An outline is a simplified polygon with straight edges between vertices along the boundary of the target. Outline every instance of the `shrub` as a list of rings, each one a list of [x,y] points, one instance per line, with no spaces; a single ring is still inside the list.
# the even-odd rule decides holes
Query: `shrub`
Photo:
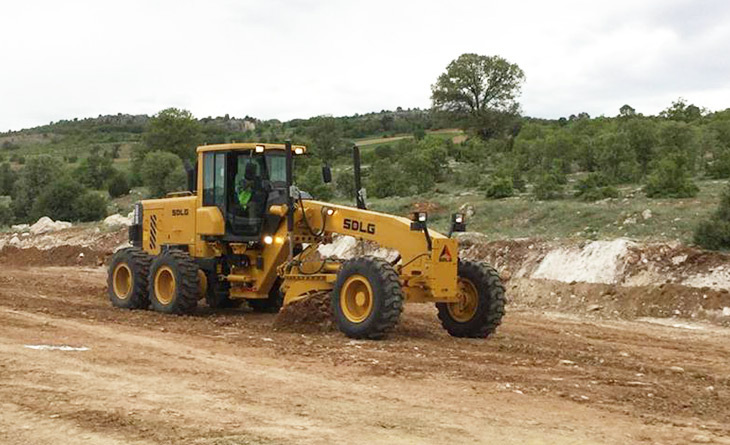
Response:
[[[76,219],[80,221],[97,221],[107,217],[107,200],[99,194],[89,190],[78,197],[75,202],[76,208]]]
[[[152,197],[161,197],[172,191],[180,190],[184,189],[187,178],[181,159],[175,154],[167,152],[155,151],[147,154],[140,170],[140,174],[143,184],[149,188]]]
[[[374,149],[375,156],[377,159],[381,159],[390,158],[394,157],[394,150],[392,146],[390,145],[379,145]]]
[[[486,189],[486,197],[493,199],[500,199],[509,197],[513,195],[514,191],[513,182],[511,177],[499,176],[491,178],[491,179]]]
[[[116,170],[115,169],[114,174],[111,175],[107,181],[107,190],[109,194],[112,198],[117,198],[129,194],[130,188],[129,182],[127,179],[127,175]]]
[[[660,160],[648,178],[644,190],[647,196],[651,198],[683,198],[696,196],[699,189],[692,181],[685,166],[684,158],[680,156],[669,156]]]
[[[575,187],[575,191],[574,196],[585,201],[595,201],[608,198],[617,198],[619,194],[618,190],[610,184],[610,182],[604,175],[597,173],[591,173],[584,178],[578,181]]]
[[[694,242],[704,248],[712,250],[730,249],[730,186],[728,186],[722,194],[720,204],[710,219],[700,222],[696,228],[694,234]]]
[[[349,171],[345,171],[339,172],[335,178],[334,182],[335,186],[335,190],[339,196],[348,199],[355,199],[355,189],[354,172],[347,170]]]
[[[11,195],[13,188],[18,176],[14,170],[13,171],[9,163],[3,163],[0,167],[0,195]]]
[[[712,219],[710,220],[701,221],[695,230],[694,235],[694,242],[698,245],[706,249],[713,250],[722,250],[730,248],[730,222]]]
[[[85,221],[94,221],[106,217],[106,199],[98,194],[88,190],[72,177],[65,175],[60,177],[43,190],[34,204],[31,213],[32,219],[37,219],[45,215],[56,220]]]
[[[96,151],[82,161],[76,171],[76,176],[83,185],[96,189],[101,189],[104,185],[106,180],[113,175],[115,171],[112,165],[113,162],[111,158],[101,155]]]
[[[7,226],[13,223],[14,219],[14,215],[12,210],[10,206],[5,204],[0,204],[0,226]]]
[[[46,155],[42,155],[31,159],[25,167],[20,172],[17,180],[13,188],[12,196],[13,200],[11,205],[18,220],[26,220],[36,200],[45,189],[59,177],[61,169],[57,160]]]
[[[408,185],[405,181],[403,172],[394,163],[386,161],[378,161],[372,165],[367,188],[376,198],[384,198],[394,196],[404,195],[408,193]]]
[[[538,177],[533,186],[532,192],[534,197],[538,200],[546,200],[561,199],[563,196],[563,186],[559,178],[555,174],[549,173],[543,173]]]
[[[297,183],[301,190],[309,192],[315,199],[327,201],[333,198],[333,191],[331,186],[323,182],[322,176],[321,167],[316,165],[311,165],[306,169],[304,173],[297,178]]]

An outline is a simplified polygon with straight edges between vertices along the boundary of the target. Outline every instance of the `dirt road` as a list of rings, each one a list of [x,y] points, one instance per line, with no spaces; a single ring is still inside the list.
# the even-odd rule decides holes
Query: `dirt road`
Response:
[[[48,267],[37,269],[7,266],[0,278],[0,444],[169,444],[388,443],[623,444],[730,443],[730,330],[706,325],[667,326],[645,322],[587,320],[571,316],[512,308],[497,336],[487,341],[452,339],[441,330],[430,307],[409,305],[397,332],[384,342],[352,341],[335,332],[272,332],[273,316],[200,309],[194,316],[166,316],[146,311],[125,311],[111,308],[104,294],[104,269]],[[26,346],[65,345],[89,350],[38,350]]]

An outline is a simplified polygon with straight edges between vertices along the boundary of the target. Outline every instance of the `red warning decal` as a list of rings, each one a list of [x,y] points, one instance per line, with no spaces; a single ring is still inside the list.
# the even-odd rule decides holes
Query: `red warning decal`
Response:
[[[442,251],[439,257],[439,261],[442,262],[450,262],[452,261],[452,257],[450,252],[446,245],[444,246]]]

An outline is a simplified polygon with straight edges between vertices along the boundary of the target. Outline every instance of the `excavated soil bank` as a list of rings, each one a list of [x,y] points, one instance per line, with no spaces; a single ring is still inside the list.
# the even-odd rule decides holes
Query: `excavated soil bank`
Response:
[[[6,265],[23,266],[100,266],[104,264],[112,252],[110,251],[101,251],[87,247],[65,245],[46,249],[41,249],[34,247],[22,249],[17,247],[7,246],[0,251],[0,263]]]

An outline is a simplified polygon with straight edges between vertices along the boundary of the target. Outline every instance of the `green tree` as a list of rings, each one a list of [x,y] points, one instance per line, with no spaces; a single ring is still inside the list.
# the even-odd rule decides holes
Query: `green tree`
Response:
[[[659,160],[652,172],[648,177],[644,190],[647,196],[651,198],[683,198],[696,196],[700,189],[692,182],[689,172],[686,159],[679,155],[670,155]]]
[[[114,172],[108,179],[106,184],[107,190],[109,194],[112,198],[117,198],[129,194],[130,190],[130,185],[126,174],[116,170]]]
[[[181,159],[176,155],[172,153],[160,151],[154,151],[146,155],[142,166],[140,172],[141,177],[144,185],[148,187],[152,197],[161,197],[172,191],[182,190],[185,186],[186,180],[186,176]]]
[[[486,56],[469,53],[463,54],[448,65],[445,72],[439,76],[432,88],[431,98],[434,110],[447,113],[463,124],[465,128],[473,130],[483,138],[489,138],[505,130],[519,111],[519,105],[516,100],[525,77],[523,71],[516,65],[499,56]]]
[[[95,152],[90,155],[86,158],[82,160],[76,171],[76,176],[81,183],[86,186],[95,189],[101,189],[110,176],[114,174],[113,159]]]
[[[143,153],[138,154],[138,158],[144,158],[148,152],[159,151],[164,151],[173,153],[182,159],[194,160],[195,154],[195,149],[202,141],[202,129],[199,123],[188,110],[169,108],[161,111],[151,118],[145,131],[142,136],[145,144]]]
[[[699,223],[694,232],[694,242],[704,248],[712,250],[725,250],[730,249],[730,185],[723,192],[718,208],[710,218]]]
[[[336,149],[342,145],[342,133],[338,120],[330,116],[319,116],[314,118],[310,119],[310,125],[308,128],[307,133],[312,141],[312,146],[313,152],[323,160],[330,160],[336,153]]]
[[[84,188],[77,180],[66,174],[59,177],[46,187],[38,197],[32,208],[31,215],[34,220],[46,216],[56,220],[79,221],[94,221],[99,220],[106,216],[106,200],[97,194]]]
[[[14,185],[17,179],[17,174],[11,167],[9,163],[5,162],[0,167],[0,195],[11,195],[13,190]]]
[[[18,179],[13,189],[12,202],[12,209],[18,220],[27,220],[30,215],[30,212],[36,200],[46,187],[57,179],[61,172],[61,167],[59,161],[47,155],[42,155],[30,159],[25,167],[20,171]]]

